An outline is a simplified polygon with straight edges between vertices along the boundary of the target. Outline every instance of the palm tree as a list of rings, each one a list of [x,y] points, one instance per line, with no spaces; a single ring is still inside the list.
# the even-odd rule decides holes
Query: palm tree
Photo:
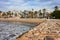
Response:
[[[1,16],[2,10],[1,12],[0,10],[0,18]]]
[[[39,11],[39,17],[41,18],[42,17],[42,13],[40,9]]]
[[[11,11],[8,11],[7,14],[7,16],[11,17],[12,14]]]
[[[37,15],[37,11],[34,12],[34,16],[36,19]]]
[[[59,10],[58,9],[58,6],[55,6],[55,11]]]
[[[3,12],[1,11],[0,11],[1,14]]]
[[[46,9],[43,9],[43,17],[45,17]]]
[[[31,11],[29,11],[29,18],[33,18],[33,12]]]
[[[39,11],[39,15],[42,15],[42,13],[40,9]]]
[[[25,19],[27,14],[25,13],[28,11],[24,10],[23,14],[24,12],[24,17]]]
[[[6,18],[7,17],[5,12],[3,12],[2,17]]]

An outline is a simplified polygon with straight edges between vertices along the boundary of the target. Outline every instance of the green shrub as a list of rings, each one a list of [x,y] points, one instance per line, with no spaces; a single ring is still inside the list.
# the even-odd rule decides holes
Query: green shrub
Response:
[[[50,16],[55,17],[55,19],[60,19],[60,11],[58,9],[57,11],[52,11],[54,12],[50,14],[52,15]]]

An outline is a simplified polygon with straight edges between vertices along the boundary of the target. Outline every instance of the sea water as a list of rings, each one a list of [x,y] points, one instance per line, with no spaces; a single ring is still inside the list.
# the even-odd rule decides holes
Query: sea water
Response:
[[[32,29],[33,28],[35,28],[33,27],[37,25],[33,24],[27,23],[15,22],[0,22],[0,40],[16,40],[16,38],[20,35],[21,35],[26,32]]]

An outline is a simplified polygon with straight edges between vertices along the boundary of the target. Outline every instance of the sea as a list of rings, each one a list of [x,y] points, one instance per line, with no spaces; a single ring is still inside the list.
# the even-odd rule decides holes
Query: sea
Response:
[[[0,22],[0,40],[16,40],[17,37],[28,31],[32,29],[37,25],[32,23],[33,24],[29,23],[25,23],[19,22]]]

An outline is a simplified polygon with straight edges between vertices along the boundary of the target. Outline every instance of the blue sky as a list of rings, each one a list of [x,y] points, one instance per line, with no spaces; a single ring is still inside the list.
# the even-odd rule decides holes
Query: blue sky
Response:
[[[60,0],[0,0],[0,10],[6,11],[13,10],[28,10],[32,9],[32,8],[36,10],[45,8],[51,10],[53,10],[54,9],[54,5],[55,7],[56,5],[60,7],[60,2],[59,4]]]

